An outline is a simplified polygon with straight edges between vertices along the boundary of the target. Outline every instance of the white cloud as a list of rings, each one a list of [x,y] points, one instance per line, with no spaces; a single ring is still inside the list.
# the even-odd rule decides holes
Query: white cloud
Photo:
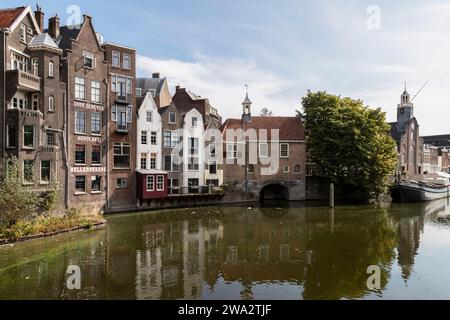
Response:
[[[242,108],[241,104],[245,96],[245,84],[249,84],[249,95],[253,102],[253,114],[258,114],[263,107],[268,107],[277,115],[295,115],[295,110],[299,103],[294,99],[290,100],[280,93],[288,87],[290,83],[278,75],[260,67],[253,61],[234,59],[220,59],[197,55],[195,62],[190,62],[173,59],[156,59],[139,55],[137,60],[138,66],[138,75],[143,76],[149,76],[154,72],[160,72],[162,76],[167,77],[172,89],[177,84],[201,96],[209,99],[211,104],[217,108],[224,119],[234,117],[240,117],[242,113]]]

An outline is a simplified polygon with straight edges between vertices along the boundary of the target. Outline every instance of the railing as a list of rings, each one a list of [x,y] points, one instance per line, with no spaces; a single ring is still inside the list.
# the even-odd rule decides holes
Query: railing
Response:
[[[26,90],[35,91],[40,91],[40,77],[38,77],[30,73],[25,72],[20,70],[11,70],[7,71],[7,82],[13,83],[15,86],[19,86]]]
[[[201,195],[209,194],[213,194],[213,187],[209,186],[198,186],[194,187],[175,187],[169,188],[169,194],[172,195],[190,195],[203,194]]]
[[[119,92],[118,94],[117,92],[117,101],[123,103],[131,103],[131,96],[133,95],[129,94],[124,94]]]

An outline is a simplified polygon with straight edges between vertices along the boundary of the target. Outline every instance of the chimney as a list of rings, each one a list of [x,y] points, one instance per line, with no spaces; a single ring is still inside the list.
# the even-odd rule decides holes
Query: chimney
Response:
[[[153,73],[152,77],[154,78],[152,79],[159,79],[160,77],[160,73]]]
[[[49,19],[49,33],[52,38],[58,38],[60,34],[60,19],[57,14],[55,16]]]
[[[35,18],[36,20],[41,33],[44,32],[44,20],[45,16],[43,11],[42,11],[40,6],[37,5],[37,6],[36,10],[34,14],[35,14]]]
[[[183,88],[178,85],[174,88],[176,88],[176,93],[181,92],[185,92],[186,90],[187,89]]]

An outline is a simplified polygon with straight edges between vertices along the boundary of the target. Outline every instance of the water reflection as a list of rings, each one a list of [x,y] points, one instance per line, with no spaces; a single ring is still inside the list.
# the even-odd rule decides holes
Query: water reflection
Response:
[[[416,280],[414,273],[417,258],[425,254],[438,265],[444,255],[450,255],[450,244],[443,247],[441,241],[438,252],[420,253],[424,235],[448,234],[449,208],[444,200],[431,203],[397,206],[385,209],[361,206],[326,209],[318,207],[226,208],[211,208],[180,210],[154,214],[123,215],[111,217],[106,230],[72,235],[21,244],[0,249],[0,299],[7,299],[219,299],[349,299],[386,297],[391,298],[408,298],[411,291],[402,291],[403,287]],[[369,293],[366,286],[367,277],[366,270],[369,265],[379,265],[382,269],[382,291]],[[79,265],[82,271],[82,291],[71,291],[66,288],[66,268],[70,265]],[[450,293],[450,279],[441,279],[441,292]],[[434,270],[429,267],[421,272],[433,278]],[[414,292],[414,297],[420,297],[420,292]],[[436,273],[435,278],[444,276]],[[397,266],[401,272],[396,274]]]

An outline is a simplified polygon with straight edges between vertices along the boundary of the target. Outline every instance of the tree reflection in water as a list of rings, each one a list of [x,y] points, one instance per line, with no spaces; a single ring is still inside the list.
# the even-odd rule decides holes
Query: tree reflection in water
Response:
[[[444,202],[423,205],[394,206],[385,210],[367,206],[339,207],[333,210],[321,207],[284,207],[280,205],[250,209],[238,207],[176,210],[158,213],[111,216],[106,230],[72,235],[20,244],[0,250],[0,298],[95,299],[248,299],[256,298],[323,299],[364,298],[371,294],[366,287],[367,269],[370,265],[378,265],[382,268],[381,295],[392,278],[392,266],[396,263],[401,268],[404,281],[408,281],[411,276],[426,223],[438,221],[447,210]],[[66,269],[69,264],[79,265],[83,273],[82,290],[75,292],[65,288]]]

